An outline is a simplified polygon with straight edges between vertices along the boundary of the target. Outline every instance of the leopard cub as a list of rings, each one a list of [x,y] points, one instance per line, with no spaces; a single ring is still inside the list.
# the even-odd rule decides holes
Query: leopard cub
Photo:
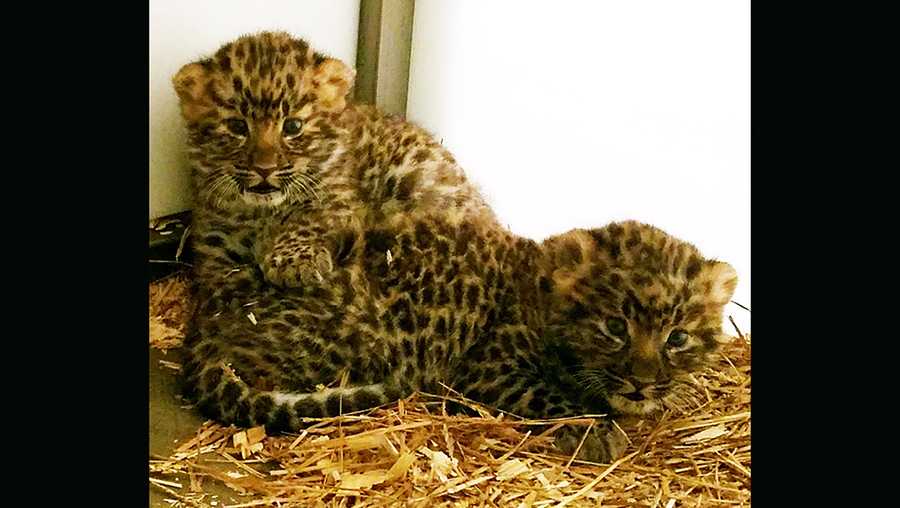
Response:
[[[195,276],[202,301],[225,302],[233,290],[252,287],[310,288],[322,283],[333,269],[336,253],[327,233],[343,228],[389,223],[398,218],[433,213],[483,224],[497,224],[492,211],[453,158],[429,133],[407,121],[349,101],[355,71],[340,61],[317,51],[305,41],[282,32],[264,32],[243,36],[222,46],[211,56],[183,66],[172,79],[187,132],[187,142],[195,193],[192,242],[196,256]]]
[[[703,258],[695,247],[649,225],[633,222],[613,223],[601,228],[573,230],[538,243],[492,227],[438,216],[413,218],[344,235],[332,283],[310,295],[277,290],[247,291],[241,301],[251,302],[257,322],[251,324],[240,304],[200,318],[197,335],[191,340],[184,372],[188,392],[207,416],[243,426],[265,424],[272,430],[297,430],[307,417],[322,417],[371,408],[418,391],[442,393],[445,385],[474,400],[526,417],[540,418],[595,414],[611,415],[598,421],[578,452],[586,460],[609,461],[621,455],[627,443],[610,419],[618,415],[646,415],[665,407],[687,374],[706,365],[722,337],[722,311],[738,281],[731,265]],[[556,433],[556,445],[564,452],[574,452],[585,429],[565,426]],[[316,385],[338,386],[317,391]],[[335,380],[348,380],[342,388]]]

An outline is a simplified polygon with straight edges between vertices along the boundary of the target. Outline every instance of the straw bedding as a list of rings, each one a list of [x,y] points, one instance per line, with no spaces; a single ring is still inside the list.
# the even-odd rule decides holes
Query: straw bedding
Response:
[[[499,506],[524,507],[599,506],[639,506],[669,508],[680,506],[751,505],[750,380],[750,337],[744,334],[725,346],[716,366],[694,374],[696,392],[684,398],[682,407],[652,419],[617,421],[631,442],[625,456],[611,464],[592,464],[554,453],[548,434],[558,422],[579,422],[587,430],[594,420],[586,418],[533,421],[491,411],[450,392],[435,395],[418,394],[397,403],[366,412],[325,419],[310,419],[310,426],[296,435],[265,436],[264,428],[240,429],[207,422],[179,441],[180,445],[168,457],[149,457],[150,487],[159,490],[172,506],[250,507],[255,506]],[[165,350],[179,347],[190,305],[184,277],[178,276],[150,285],[150,346]],[[460,402],[479,412],[477,417],[448,414],[445,410],[448,400]],[[218,483],[234,493],[223,497],[206,491],[206,487]],[[166,361],[168,367],[177,369],[177,363]]]

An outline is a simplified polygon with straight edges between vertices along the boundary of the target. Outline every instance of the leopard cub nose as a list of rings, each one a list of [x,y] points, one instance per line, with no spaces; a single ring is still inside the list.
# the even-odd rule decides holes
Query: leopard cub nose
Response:
[[[277,165],[274,163],[269,164],[254,164],[252,169],[258,174],[265,180],[270,175],[277,169]]]

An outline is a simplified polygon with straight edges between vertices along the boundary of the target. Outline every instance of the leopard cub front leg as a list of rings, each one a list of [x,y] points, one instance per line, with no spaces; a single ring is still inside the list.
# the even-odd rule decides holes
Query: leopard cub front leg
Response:
[[[585,425],[565,424],[554,432],[554,445],[561,453],[571,455],[578,449],[577,458],[593,462],[609,463],[621,457],[628,445],[626,434],[607,416],[596,418],[590,429]],[[528,387],[525,396],[519,397],[507,404],[507,409],[520,416],[536,419],[579,416],[592,411],[588,411],[576,388],[556,384],[546,379],[540,379],[536,375],[524,377],[513,384],[520,389]]]
[[[257,257],[261,269],[265,277],[271,284],[287,288],[310,287],[321,284],[326,279],[333,269],[331,254],[325,245],[314,236],[306,234],[301,230],[287,230],[279,233],[267,242],[262,242],[263,246]]]

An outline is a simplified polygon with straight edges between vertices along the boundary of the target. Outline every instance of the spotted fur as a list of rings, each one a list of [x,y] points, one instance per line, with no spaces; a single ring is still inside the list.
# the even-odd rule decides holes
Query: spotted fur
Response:
[[[198,256],[198,277],[222,292],[237,284],[259,284],[264,281],[233,274],[233,266],[259,267],[266,283],[282,287],[311,287],[326,280],[338,253],[330,252],[326,234],[353,225],[381,224],[417,214],[437,213],[478,223],[496,224],[493,213],[452,156],[429,133],[398,117],[385,115],[373,107],[352,104],[347,100],[355,73],[342,62],[317,52],[306,42],[284,33],[265,32],[242,37],[221,47],[213,56],[183,66],[172,79],[185,123],[195,191],[194,246]],[[218,287],[226,275],[230,279],[225,289]]]
[[[704,259],[694,247],[652,227],[634,222],[616,223],[593,230],[575,230],[537,243],[498,229],[441,217],[420,217],[345,235],[344,254],[335,265],[331,283],[306,294],[273,288],[247,290],[217,315],[201,317],[184,370],[189,392],[206,416],[246,426],[264,424],[275,430],[297,430],[305,419],[367,409],[416,391],[442,392],[444,384],[472,399],[522,416],[541,418],[591,413],[648,414],[662,407],[679,378],[704,365],[721,338],[722,309],[736,286],[736,275],[728,264]],[[619,456],[625,447],[624,438],[606,418],[595,426],[579,453],[585,459],[607,461]],[[564,427],[557,432],[557,446],[572,452],[581,440],[583,429]],[[684,343],[673,348],[669,339],[675,331],[683,332]],[[626,328],[610,330],[612,319],[620,319]],[[256,324],[246,317],[253,311]]]
[[[196,200],[193,230],[197,308],[183,371],[186,392],[206,416],[244,426],[264,424],[274,431],[299,429],[305,419],[374,407],[418,390],[438,392],[445,384],[476,400],[525,416],[540,417],[593,413],[645,414],[663,405],[679,375],[699,367],[714,349],[720,331],[722,307],[735,287],[734,271],[726,264],[704,260],[694,248],[648,226],[628,222],[593,230],[575,230],[539,244],[505,232],[450,154],[426,132],[405,121],[347,101],[354,74],[346,65],[312,50],[306,42],[281,33],[261,33],[226,44],[212,57],[184,66],[173,79],[187,129]],[[607,461],[620,453],[625,442],[603,419],[581,447],[581,457]],[[563,427],[556,436],[560,448],[571,452],[581,440],[580,430]],[[685,343],[675,348],[666,344],[673,330],[684,330]],[[612,318],[623,320],[619,337],[608,329]]]

